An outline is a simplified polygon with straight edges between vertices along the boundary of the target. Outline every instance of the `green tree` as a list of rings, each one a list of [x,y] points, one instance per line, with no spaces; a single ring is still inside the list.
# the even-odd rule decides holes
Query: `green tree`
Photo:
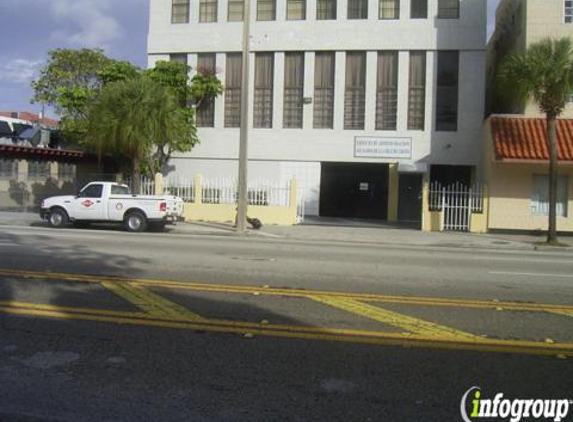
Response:
[[[184,64],[170,61],[158,61],[154,68],[148,70],[144,73],[153,81],[171,90],[181,108],[191,128],[192,136],[179,141],[166,135],[162,142],[157,143],[154,153],[154,171],[165,172],[169,161],[174,152],[187,152],[199,141],[196,134],[195,113],[196,107],[206,98],[213,98],[223,93],[223,87],[221,82],[214,74],[205,76],[201,73],[197,73],[190,81],[189,77],[190,67]]]
[[[118,62],[104,55],[103,50],[99,49],[57,49],[49,52],[49,59],[41,71],[38,79],[32,82],[32,87],[35,91],[31,102],[37,102],[54,107],[61,120],[60,127],[64,136],[69,142],[80,143],[87,128],[87,107],[106,83],[134,77],[139,70],[127,62]]]
[[[190,125],[185,114],[170,90],[145,76],[140,76],[136,78],[107,84],[89,107],[86,139],[87,143],[100,153],[113,152],[129,159],[132,164],[132,174],[135,192],[140,192],[140,183],[141,167],[147,167],[153,169],[157,167],[153,157],[154,149],[166,139],[171,139],[174,144],[190,144],[195,139],[194,126]]]
[[[502,64],[498,75],[498,82],[507,95],[512,95],[522,102],[533,99],[545,115],[547,126],[547,131],[546,135],[549,153],[549,216],[547,242],[551,244],[557,244],[556,225],[556,213],[558,162],[556,139],[556,120],[562,114],[567,102],[567,98],[573,91],[573,42],[568,37],[555,40],[546,39],[533,44],[522,54],[512,54],[507,57]]]

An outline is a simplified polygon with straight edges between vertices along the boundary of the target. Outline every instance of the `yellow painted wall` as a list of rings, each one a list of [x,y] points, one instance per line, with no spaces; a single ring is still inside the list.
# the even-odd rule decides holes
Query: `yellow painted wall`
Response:
[[[202,203],[202,179],[201,175],[195,175],[195,194],[194,203],[184,203],[184,215],[185,221],[200,221],[226,223],[235,223],[236,213],[236,205],[232,204],[208,204]],[[270,225],[293,225],[297,224],[297,183],[296,179],[292,179],[290,185],[289,206],[259,206],[249,205],[247,213],[248,217],[253,218],[258,218],[263,224]],[[155,179],[156,189],[163,187],[163,179],[158,175]]]
[[[530,208],[534,174],[548,174],[548,164],[509,163],[491,163],[489,229],[539,230],[547,230],[548,216],[532,215]],[[568,200],[568,217],[557,217],[557,231],[573,231],[573,167],[561,165],[559,174],[568,176],[569,195]]]

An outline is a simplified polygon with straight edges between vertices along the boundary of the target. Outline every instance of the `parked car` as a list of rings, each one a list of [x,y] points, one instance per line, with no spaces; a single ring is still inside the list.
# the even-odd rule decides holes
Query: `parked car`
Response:
[[[129,232],[141,232],[152,226],[158,228],[163,228],[167,225],[182,220],[183,210],[183,200],[175,196],[162,195],[152,196],[131,194],[127,185],[110,182],[91,182],[84,187],[77,196],[57,196],[48,198],[41,202],[40,218],[47,220],[52,227],[63,227],[70,222],[77,226],[86,225],[90,223],[121,223]]]

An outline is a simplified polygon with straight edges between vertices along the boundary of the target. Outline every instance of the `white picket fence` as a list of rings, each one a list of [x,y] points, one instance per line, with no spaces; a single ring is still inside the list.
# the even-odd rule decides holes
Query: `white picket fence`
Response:
[[[442,211],[442,230],[449,231],[469,231],[471,223],[472,213],[478,213],[483,212],[484,203],[483,194],[484,190],[482,184],[476,184],[470,187],[460,183],[456,183],[448,186],[444,186],[436,182],[430,183],[429,198],[429,203],[430,211]]]

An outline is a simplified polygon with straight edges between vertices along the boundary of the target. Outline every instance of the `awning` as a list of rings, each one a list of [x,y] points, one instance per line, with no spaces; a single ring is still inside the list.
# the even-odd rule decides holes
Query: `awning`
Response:
[[[8,145],[0,144],[0,153],[9,153],[16,154],[27,157],[59,157],[82,158],[84,157],[84,152],[80,151],[68,150],[63,149],[41,148],[36,148],[23,146],[13,145]]]
[[[542,118],[501,117],[497,116],[490,119],[494,153],[496,161],[549,161],[549,151],[546,138],[546,120]],[[558,161],[573,161],[573,119],[558,119],[557,124],[557,139]]]

